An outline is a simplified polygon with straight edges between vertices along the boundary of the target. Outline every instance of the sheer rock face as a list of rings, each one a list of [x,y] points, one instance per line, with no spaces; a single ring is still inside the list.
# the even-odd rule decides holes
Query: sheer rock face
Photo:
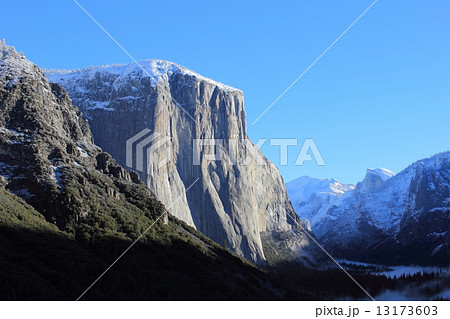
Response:
[[[112,155],[120,164],[135,167],[140,156],[134,154],[132,163],[127,163],[126,141],[145,129],[150,129],[149,133],[135,142],[133,148],[136,153],[137,145],[152,133],[161,134],[152,143],[144,141],[143,164],[142,176],[149,187],[157,196],[176,216],[199,230],[217,242],[256,262],[264,262],[266,258],[263,249],[262,238],[280,238],[279,232],[288,232],[293,236],[285,236],[289,242],[282,245],[290,256],[305,256],[310,248],[308,239],[298,223],[302,225],[288,198],[283,181],[276,167],[263,156],[247,139],[243,93],[239,90],[214,82],[173,63],[155,60],[140,62],[145,71],[135,64],[95,68],[79,71],[51,71],[47,73],[50,80],[61,84],[88,119],[97,144]],[[195,148],[197,138],[203,141],[210,139],[220,140],[224,147],[209,145],[201,146],[197,162]],[[221,154],[221,160],[211,160],[214,155]],[[156,147],[157,140],[161,142],[161,147]],[[164,143],[166,137],[171,139]]]

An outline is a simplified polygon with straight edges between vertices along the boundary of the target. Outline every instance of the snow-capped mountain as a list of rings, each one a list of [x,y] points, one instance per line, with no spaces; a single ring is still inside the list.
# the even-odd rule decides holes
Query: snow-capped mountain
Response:
[[[330,204],[345,193],[355,188],[354,185],[343,184],[334,179],[319,179],[306,176],[302,176],[286,184],[286,188],[290,199],[296,212],[303,218],[307,219],[310,223],[311,229],[314,230],[324,216]]]
[[[312,230],[324,245],[336,256],[390,264],[407,263],[434,264],[448,264],[449,260],[448,247],[449,243],[450,207],[450,152],[444,152],[427,159],[417,161],[396,175],[386,169],[369,169],[364,180],[356,185],[355,189],[349,191],[339,197],[335,196],[327,205],[319,210],[312,210],[305,212],[304,208],[309,206],[301,207],[303,216],[312,215],[313,225]],[[319,215],[314,217],[314,212]]]

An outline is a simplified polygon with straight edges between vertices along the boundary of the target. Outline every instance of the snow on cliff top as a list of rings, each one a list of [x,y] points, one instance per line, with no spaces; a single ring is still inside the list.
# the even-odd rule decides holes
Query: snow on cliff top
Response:
[[[18,53],[13,46],[7,46],[3,38],[0,42],[0,78],[7,77],[7,85],[11,85],[18,81],[25,76],[34,77],[36,76],[36,70],[34,64],[28,60],[26,58],[22,53]]]
[[[179,73],[185,75],[192,76],[198,79],[215,85],[221,89],[227,91],[240,91],[240,90],[213,80],[205,77],[173,62],[155,59],[141,60],[137,63],[121,64],[98,66],[84,69],[74,70],[45,70],[45,74],[50,80],[58,82],[73,79],[75,80],[85,76],[94,76],[98,73],[108,73],[122,77],[134,74],[140,77],[149,77],[153,80],[151,84],[154,84],[167,76],[175,73]]]

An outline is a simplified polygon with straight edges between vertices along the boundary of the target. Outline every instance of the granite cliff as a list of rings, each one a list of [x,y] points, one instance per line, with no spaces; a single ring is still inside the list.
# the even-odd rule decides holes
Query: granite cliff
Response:
[[[275,285],[269,277],[246,260],[237,256],[170,214],[171,208],[165,208],[134,172],[129,172],[119,165],[110,155],[94,144],[88,123],[74,105],[65,90],[58,85],[49,82],[41,70],[13,48],[0,41],[0,283],[0,300],[74,300],[137,239],[136,244],[81,298],[103,300],[215,300],[277,299],[284,298],[285,290]]]
[[[297,216],[290,202],[282,179],[276,167],[262,155],[247,138],[243,93],[239,90],[208,79],[173,63],[157,60],[146,60],[136,64],[95,67],[85,70],[63,71],[50,71],[46,73],[50,80],[62,85],[89,121],[96,143],[115,158],[121,164],[138,170],[148,186],[164,204],[171,205],[177,198],[181,197],[171,209],[176,216],[222,245],[255,262],[265,262],[267,256],[302,257],[312,260],[317,251],[310,243],[302,228],[302,222]],[[127,159],[127,140],[134,137],[132,150],[136,153],[143,148],[142,156],[134,154],[133,160]],[[187,193],[185,189],[198,178],[198,182]],[[219,145],[208,145],[213,138]]]

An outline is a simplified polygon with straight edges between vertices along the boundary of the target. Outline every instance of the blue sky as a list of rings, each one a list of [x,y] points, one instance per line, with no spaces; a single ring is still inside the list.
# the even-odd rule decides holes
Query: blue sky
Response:
[[[255,141],[261,138],[298,138],[300,146],[290,147],[288,166],[278,166],[286,182],[304,174],[321,178],[335,178],[346,183],[354,183],[362,179],[367,167],[385,167],[397,173],[414,161],[449,149],[450,87],[450,2],[446,0],[421,1],[415,0],[379,1],[274,107],[253,126],[252,122],[344,31],[374,0],[357,0],[335,1],[328,0],[266,1],[96,1],[78,0],[136,59],[158,58],[176,62],[206,76],[241,89],[245,94],[249,136]],[[129,58],[70,0],[29,1],[3,1],[0,37],[26,54],[28,58],[43,68],[80,68],[95,65],[131,62]],[[302,166],[293,166],[305,138],[314,138],[327,165],[322,167],[307,162]],[[278,148],[267,143],[261,149],[275,164],[279,165]]]

